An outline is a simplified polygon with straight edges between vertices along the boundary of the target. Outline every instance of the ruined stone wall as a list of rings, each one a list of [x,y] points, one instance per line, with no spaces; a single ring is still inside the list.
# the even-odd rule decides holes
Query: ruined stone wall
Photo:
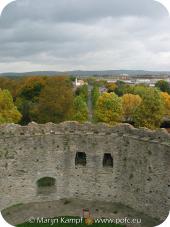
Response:
[[[1,210],[15,204],[46,200],[56,200],[64,198],[79,198],[89,200],[95,200],[113,202],[119,202],[156,218],[165,219],[170,209],[170,135],[163,130],[153,132],[146,129],[136,129],[129,125],[123,124],[113,127],[102,124],[95,125],[88,123],[84,124],[80,124],[73,122],[67,122],[56,125],[51,123],[43,125],[33,123],[26,126],[21,126],[12,124],[0,126],[0,208]],[[44,177],[52,177],[56,179],[55,190],[51,193],[43,195],[38,193],[37,180]],[[86,166],[75,165],[75,157],[77,152],[86,152]],[[103,157],[105,153],[111,154],[113,158],[113,167],[103,167]]]

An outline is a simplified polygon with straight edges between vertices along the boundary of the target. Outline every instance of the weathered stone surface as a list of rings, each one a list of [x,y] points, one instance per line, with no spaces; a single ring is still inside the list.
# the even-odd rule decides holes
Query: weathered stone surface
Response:
[[[104,124],[93,125],[89,123],[83,124],[79,124],[75,122],[65,122],[57,125],[50,123],[43,125],[32,123],[27,126],[21,126],[13,124],[3,125],[0,126],[0,208],[1,210],[14,204],[32,202],[55,200],[66,198],[76,198],[93,201],[106,201],[119,202],[146,214],[156,218],[165,219],[170,209],[170,135],[163,130],[153,131],[144,128],[136,129],[127,124],[121,124],[114,127],[110,127]],[[56,179],[56,190],[48,195],[39,195],[37,188],[37,180],[44,177],[52,177]],[[77,152],[86,152],[86,166],[75,166],[75,158]],[[110,153],[113,158],[113,167],[103,167],[103,157],[105,153]]]

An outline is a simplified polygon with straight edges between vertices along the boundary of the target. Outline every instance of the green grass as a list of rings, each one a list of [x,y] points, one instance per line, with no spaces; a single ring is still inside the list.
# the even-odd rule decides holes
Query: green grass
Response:
[[[76,224],[74,223],[60,223],[61,222],[57,223],[37,223],[37,221],[34,223],[24,223],[16,226],[19,227],[38,227],[36,226],[41,227],[52,227],[50,226],[57,227],[84,227],[90,226],[95,227],[125,227],[124,225],[114,224],[106,224],[98,223],[97,225],[97,223],[90,225],[85,224],[84,220],[83,223],[79,224],[81,223]],[[68,218],[77,218],[75,217],[64,217],[66,218],[65,221]],[[58,219],[58,220],[60,220],[60,216]],[[53,221],[55,219],[54,217]],[[51,218],[50,220],[52,220]]]

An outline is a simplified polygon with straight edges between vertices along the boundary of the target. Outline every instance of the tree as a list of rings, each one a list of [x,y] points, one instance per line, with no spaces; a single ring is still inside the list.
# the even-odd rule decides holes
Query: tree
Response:
[[[164,106],[164,116],[166,117],[170,117],[170,95],[169,94],[165,92],[161,92],[161,96],[163,100]]]
[[[92,100],[93,108],[95,108],[97,101],[100,95],[99,88],[97,85],[94,85],[94,86],[91,92],[92,92]]]
[[[132,122],[133,122],[133,117],[136,110],[138,108],[142,101],[141,97],[138,95],[128,94],[126,94],[122,96],[122,102],[123,110],[123,114],[125,121]]]
[[[20,81],[20,79],[13,78],[1,77],[0,80],[0,87],[2,90],[6,89],[10,92],[13,97],[14,100],[16,96],[17,86]]]
[[[21,97],[27,100],[29,100],[33,102],[36,101],[37,98],[40,94],[42,90],[46,83],[47,78],[45,77],[37,76],[33,76],[31,77],[27,77],[22,80],[19,87],[18,88],[18,92],[17,96]]]
[[[30,77],[22,78],[18,84],[17,89],[17,95],[16,100],[15,102],[19,110],[22,114],[22,118],[20,122],[20,124],[24,125],[29,123],[29,122],[33,120],[32,111],[39,101],[39,98],[40,94],[44,87],[46,83],[47,77],[36,76],[32,76]]]
[[[32,117],[33,121],[35,121],[39,123],[44,123],[51,122],[58,123],[66,120],[70,120],[72,118],[73,100],[73,91],[72,86],[70,80],[66,77],[49,77],[47,80],[45,87],[43,89],[40,94],[38,103],[32,110]]]
[[[130,86],[123,81],[117,81],[116,83],[116,87],[114,91],[118,96],[122,96],[127,93],[133,93],[133,86]]]
[[[105,122],[110,124],[114,124],[121,121],[122,117],[122,105],[121,98],[120,98],[114,93],[103,93],[98,99],[96,105],[95,116],[97,120],[97,121],[101,122]]]
[[[34,103],[30,100],[28,100],[22,97],[17,97],[16,102],[15,100],[15,104],[20,112],[22,113],[22,117],[19,123],[22,125],[26,125],[30,122],[32,121],[31,110],[33,107],[34,105],[35,107],[35,103]]]
[[[88,120],[88,108],[86,102],[84,102],[83,98],[80,96],[76,96],[78,97],[75,97],[73,104],[73,120],[81,122],[84,122]]]
[[[0,123],[18,123],[21,118],[21,114],[20,113],[17,109],[17,108],[14,104],[13,99],[9,91],[7,90],[1,90],[0,88]]]
[[[88,99],[88,86],[87,85],[83,85],[83,86],[77,88],[76,92],[76,96],[81,96],[86,103],[87,103]]]
[[[142,101],[138,108],[136,110],[134,114],[134,123],[136,127],[146,127],[152,129],[156,129],[154,128],[160,127],[162,121],[164,110],[164,106],[163,101],[160,94],[159,90],[158,90],[154,88],[146,87],[142,89],[144,91],[142,92],[141,93],[141,89],[139,93],[142,99]]]
[[[159,88],[162,92],[168,92],[166,93],[170,94],[170,85],[167,81],[163,80],[158,81],[155,85],[158,89]]]
[[[114,92],[117,87],[118,86],[114,83],[108,83],[107,82],[106,87],[109,93]]]

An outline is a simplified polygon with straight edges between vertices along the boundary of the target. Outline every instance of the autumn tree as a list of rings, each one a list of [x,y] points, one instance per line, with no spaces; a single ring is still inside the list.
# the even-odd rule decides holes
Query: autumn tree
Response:
[[[14,104],[13,99],[9,91],[7,90],[1,90],[0,88],[0,123],[17,123],[19,122],[21,118],[21,114],[20,113],[17,109],[17,108]]]
[[[70,80],[66,77],[49,77],[46,82],[46,84],[40,94],[38,104],[33,108],[32,112],[33,120],[39,123],[43,123],[52,122],[56,123],[71,119],[72,117],[73,101],[73,91],[72,86]]]
[[[116,83],[112,83],[110,82],[106,84],[106,87],[109,93],[114,92],[117,86]]]
[[[15,78],[15,79],[11,77],[11,78],[4,77],[0,77],[0,88],[3,90],[9,90],[9,91],[13,97],[14,100],[16,96],[17,87],[20,81],[19,79]]]
[[[128,94],[126,94],[122,96],[122,100],[123,112],[124,120],[128,122],[133,122],[133,120],[134,114],[136,110],[140,105],[142,101],[142,98],[138,95]]]
[[[16,95],[27,100],[31,100],[32,102],[36,101],[37,97],[40,95],[41,91],[45,85],[46,83],[46,77],[36,76],[33,76],[29,77],[23,78],[21,82],[17,92],[19,93]]]
[[[114,124],[121,121],[122,119],[122,114],[123,110],[122,109],[122,105],[121,98],[120,98],[114,93],[103,93],[98,99],[96,105],[95,114],[95,118],[96,116],[97,121],[101,122],[105,122],[110,124]]]
[[[88,108],[86,103],[81,96],[76,96],[73,103],[73,120],[81,122],[84,122],[88,120]]]
[[[33,120],[32,111],[39,101],[39,96],[46,83],[46,77],[36,76],[32,76],[30,77],[25,77],[20,80],[20,82],[17,87],[17,95],[16,100],[15,102],[19,110],[22,114],[22,118],[20,123],[25,125],[26,124]]]
[[[166,92],[161,92],[161,96],[163,100],[164,106],[164,117],[170,117],[170,95]]]
[[[154,128],[160,127],[162,121],[164,110],[164,106],[162,98],[159,91],[157,89],[148,87],[143,88],[139,89],[135,92],[137,93],[141,96],[142,100],[141,104],[139,106],[136,110],[134,116],[134,122],[136,127],[146,127],[152,129],[156,129]]]

